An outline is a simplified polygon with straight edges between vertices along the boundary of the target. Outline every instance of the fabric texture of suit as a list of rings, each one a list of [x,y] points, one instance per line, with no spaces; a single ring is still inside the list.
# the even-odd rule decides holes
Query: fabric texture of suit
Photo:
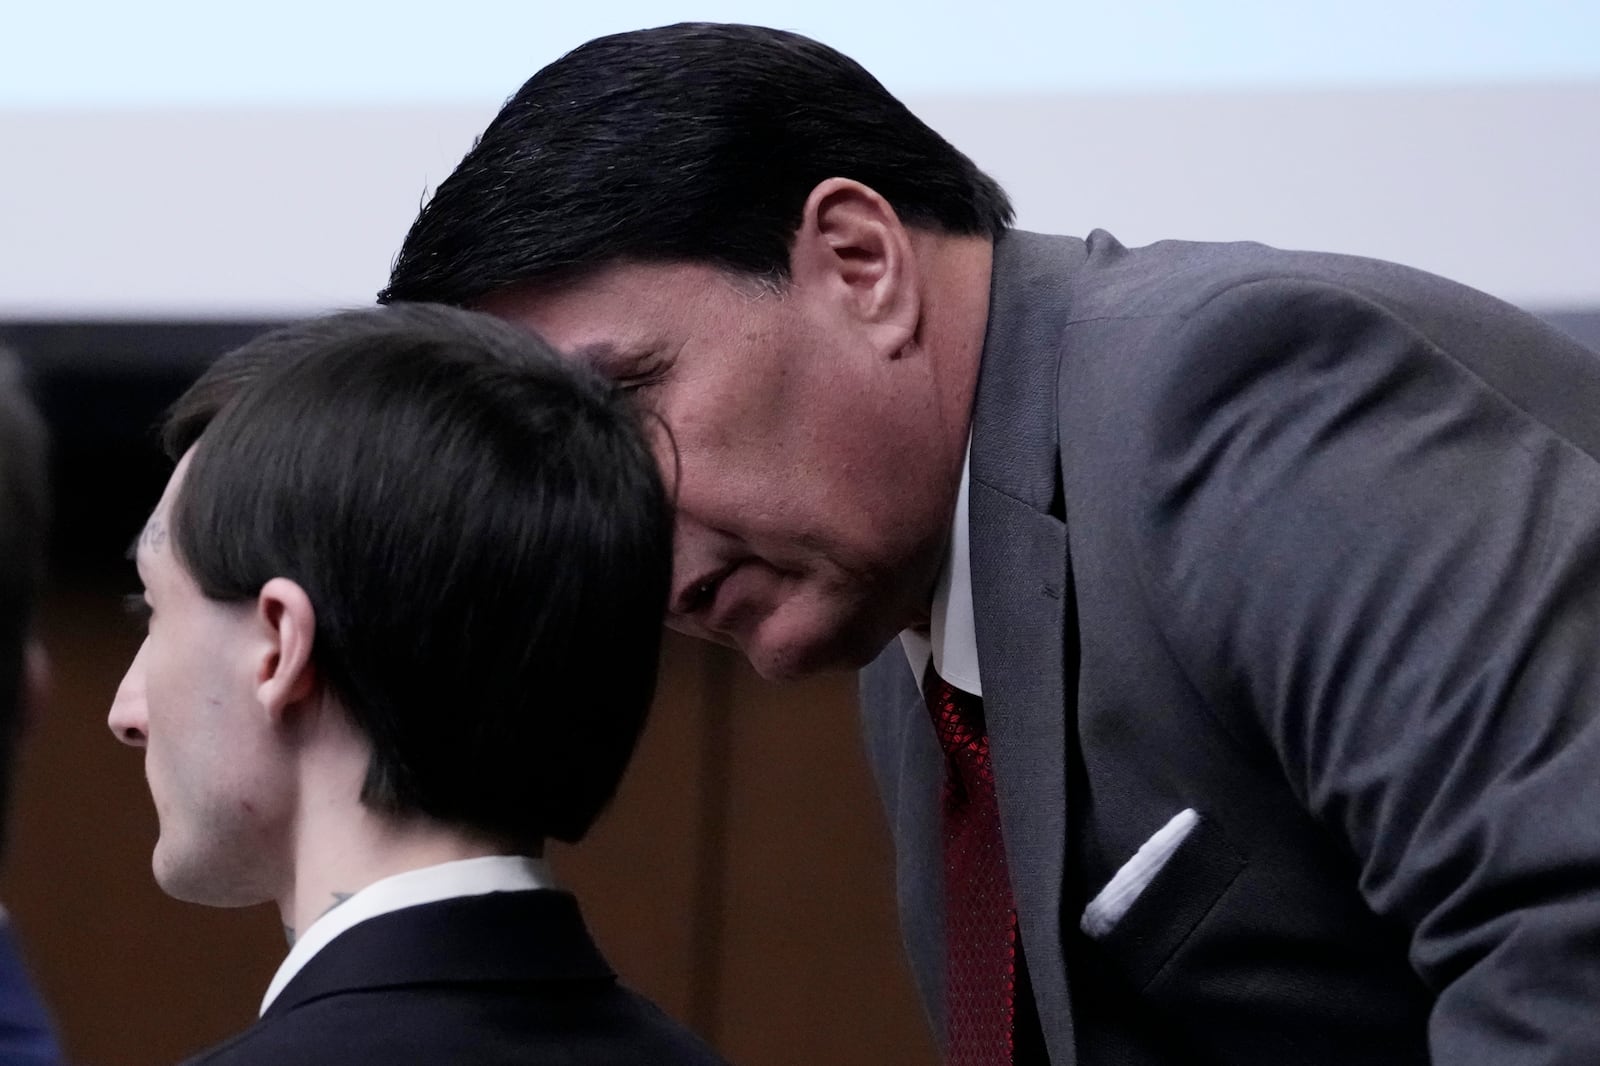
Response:
[[[620,986],[586,931],[573,896],[555,890],[489,893],[410,907],[366,920],[339,935],[305,964],[256,1024],[233,1039],[189,1061],[197,1066],[242,1066],[246,1064],[370,1066],[506,1066],[550,1063],[562,1066],[618,1066],[647,1063],[720,1066],[724,1060],[652,1004]]]
[[[998,242],[971,444],[971,567],[984,700],[1023,946],[1053,1064],[1099,1064],[1600,1063],[1600,378],[1600,358],[1507,304],[1427,274],[1377,261],[1232,244],[1165,243],[1129,250],[1101,231],[1084,241],[1013,232]],[[862,673],[865,736],[896,838],[900,904],[908,954],[938,1030],[942,982],[938,791],[942,757],[898,641]],[[1201,820],[1122,919],[1095,940],[1078,930],[1084,906],[1151,835],[1186,808]]]

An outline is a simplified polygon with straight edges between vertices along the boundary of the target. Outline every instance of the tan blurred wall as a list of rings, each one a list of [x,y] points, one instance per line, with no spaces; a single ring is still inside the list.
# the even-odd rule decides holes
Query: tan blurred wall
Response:
[[[882,814],[860,751],[852,678],[840,676],[786,687],[764,684],[726,652],[672,638],[657,709],[619,801],[584,847],[556,854],[557,869],[579,895],[598,938],[624,979],[706,1034],[733,1062],[751,1066],[929,1064],[935,1059],[905,967],[894,919],[889,847]],[[148,1066],[175,1061],[248,1024],[284,950],[278,917],[269,907],[229,913],[173,902],[155,888],[147,865],[157,830],[138,755],[116,743],[104,726],[105,711],[138,636],[120,612],[120,589],[58,591],[45,606],[42,628],[55,663],[56,693],[48,715],[27,745],[14,805],[11,847],[0,888],[74,1061],[89,1066]]]

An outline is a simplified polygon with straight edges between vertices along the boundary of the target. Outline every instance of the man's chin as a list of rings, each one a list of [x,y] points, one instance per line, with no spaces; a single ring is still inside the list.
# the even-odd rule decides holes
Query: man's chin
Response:
[[[242,878],[220,876],[202,864],[184,860],[166,853],[159,842],[152,857],[152,872],[157,885],[168,896],[178,901],[219,908],[235,908],[253,906],[271,900],[271,894],[247,885]]]
[[[769,624],[761,627],[748,640],[739,642],[738,648],[758,675],[768,681],[788,681],[824,674],[858,670],[876,658],[890,638],[864,635],[854,627],[821,628],[808,632],[771,632],[774,628]]]

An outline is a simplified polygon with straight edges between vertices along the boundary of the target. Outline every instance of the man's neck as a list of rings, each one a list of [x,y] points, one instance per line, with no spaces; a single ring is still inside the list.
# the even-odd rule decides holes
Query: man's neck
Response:
[[[286,936],[291,943],[320,917],[369,885],[394,875],[457,860],[509,854],[537,855],[537,849],[518,849],[499,841],[422,817],[397,818],[363,807],[338,824],[318,826],[319,831],[302,841],[292,889],[278,900]]]
[[[947,494],[947,514],[954,513],[970,440],[972,413],[987,329],[995,243],[987,237],[955,236],[916,229],[912,233],[923,268],[924,305],[916,339],[932,359],[937,387],[937,421],[944,431],[937,452],[928,454],[928,475],[937,478]],[[948,525],[941,527],[936,545],[915,569],[919,590],[917,614],[907,620],[905,628],[927,635],[939,582],[947,569]]]
[[[925,349],[933,362],[939,404],[938,421],[945,429],[941,461],[949,480],[953,503],[955,483],[963,461],[987,327],[995,244],[987,237],[955,236],[913,230],[923,271],[923,305],[916,342]]]
[[[287,848],[289,866],[276,898],[286,936],[291,944],[321,916],[370,884],[398,874],[456,860],[527,852],[501,840],[419,814],[396,814],[376,809],[359,799],[373,758],[372,745],[354,725],[350,715],[329,697],[321,703],[305,708],[298,720],[299,765],[294,797],[294,815]]]

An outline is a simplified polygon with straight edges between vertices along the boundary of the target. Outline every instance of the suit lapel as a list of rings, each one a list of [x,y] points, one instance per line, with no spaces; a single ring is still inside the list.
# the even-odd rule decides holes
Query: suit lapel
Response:
[[[1052,1063],[1067,1064],[1075,1060],[1069,993],[1062,949],[1061,902],[1067,838],[1066,753],[1072,709],[1066,701],[1066,668],[1077,647],[1067,647],[1072,591],[1065,522],[1051,513],[1059,494],[1059,421],[1058,374],[1071,274],[1085,256],[1082,242],[1013,232],[997,243],[990,317],[974,410],[970,523],[974,607],[988,731],[996,769],[996,789],[1023,945]]]

